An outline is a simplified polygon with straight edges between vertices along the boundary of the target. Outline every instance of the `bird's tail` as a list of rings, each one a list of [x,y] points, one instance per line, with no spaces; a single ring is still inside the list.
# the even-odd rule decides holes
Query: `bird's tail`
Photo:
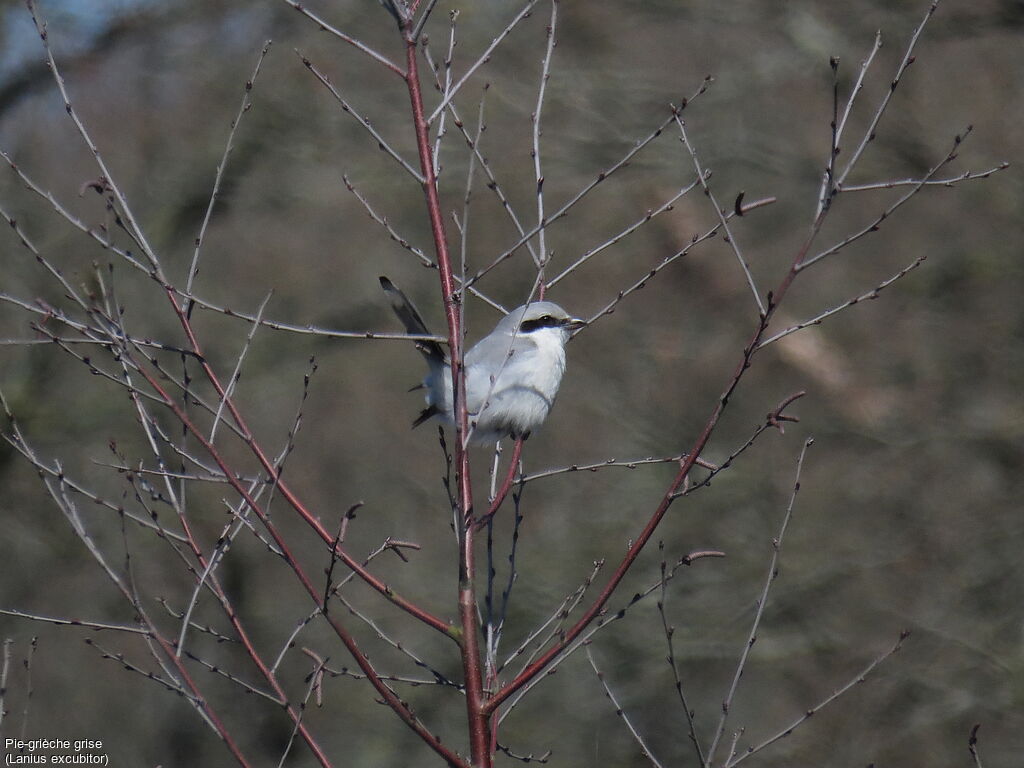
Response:
[[[417,418],[412,422],[412,428],[415,428],[437,415],[441,414],[441,410],[435,405],[431,404],[427,408],[423,409]]]
[[[431,335],[423,319],[415,307],[405,294],[385,276],[379,276],[380,283],[391,304],[393,310],[409,334],[423,336]],[[444,365],[447,361],[447,356],[440,342],[427,340],[415,340],[415,346],[424,356],[430,364],[437,364]]]

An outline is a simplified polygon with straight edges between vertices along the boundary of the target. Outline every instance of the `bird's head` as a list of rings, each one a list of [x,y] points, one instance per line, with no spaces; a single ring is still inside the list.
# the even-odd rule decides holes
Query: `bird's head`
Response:
[[[585,326],[585,321],[573,317],[557,304],[546,301],[538,301],[517,308],[500,321],[496,330],[510,335],[514,333],[521,337],[530,337],[536,334],[556,334],[565,343],[573,332]]]

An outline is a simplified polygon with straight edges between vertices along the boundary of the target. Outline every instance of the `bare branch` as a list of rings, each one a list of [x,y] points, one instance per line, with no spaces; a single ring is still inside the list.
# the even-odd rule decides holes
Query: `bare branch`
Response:
[[[552,753],[551,749],[538,756],[531,753],[526,755],[521,755],[513,751],[500,743],[496,743],[496,749],[512,759],[527,763],[535,762],[541,764],[547,764]]]
[[[8,679],[11,657],[11,647],[13,643],[13,638],[5,638],[3,642],[2,661],[2,667],[0,667],[0,726],[3,726],[3,721],[7,713],[6,700],[6,693],[8,689]]]
[[[36,12],[34,0],[27,0],[27,5],[43,44],[48,64],[64,103],[65,109],[73,121],[80,136],[91,152],[102,174],[103,184],[108,187],[119,205],[126,224],[125,231],[139,245],[150,264],[157,274],[161,274],[161,267],[156,254],[148,243],[142,230],[135,219],[124,196],[117,185],[100,152],[73,107],[62,76],[58,68],[50,47],[46,27]]]
[[[659,549],[661,553],[661,589],[657,606],[666,640],[668,654],[666,659],[672,671],[675,690],[682,706],[689,730],[689,737],[695,749],[700,764],[704,765],[704,755],[696,731],[694,713],[686,699],[675,654],[673,640],[675,628],[669,624],[665,608],[667,600],[667,564],[664,554],[664,543],[659,541]]]
[[[623,619],[632,607],[660,588],[660,580],[637,593],[622,607],[613,613],[603,612],[599,618],[584,631],[575,636],[575,641],[563,641],[556,645],[552,659],[543,674],[530,677],[528,681],[517,688],[514,696],[506,696],[502,699],[510,699],[499,716],[499,723],[503,721],[532,688],[553,673],[558,666],[582,647],[588,644],[596,633]],[[713,550],[694,551],[679,559],[669,571],[666,579],[671,581],[681,567],[690,565],[698,559],[724,557],[724,552]],[[536,668],[533,663],[534,653],[515,679],[522,678],[527,669]],[[563,616],[559,614],[562,619],[567,618],[567,614]],[[559,635],[565,634],[558,628]],[[545,642],[551,639],[550,634]]]
[[[702,235],[694,235],[690,242],[672,255],[666,257],[633,283],[618,292],[615,298],[589,318],[585,327],[576,331],[574,335],[584,332],[601,318],[614,312],[616,307],[628,296],[646,286],[648,281],[677,260],[685,256],[695,247],[717,235],[723,224],[718,223]],[[739,209],[742,213],[774,203],[776,198],[770,197],[753,202]],[[727,221],[737,214],[735,209],[723,215]]]
[[[480,168],[487,177],[488,182],[487,186],[495,195],[521,237],[525,235],[525,231],[510,202],[501,187],[486,157],[482,153],[479,145],[480,134],[475,138],[470,135],[453,102],[449,102],[447,109],[452,115],[454,124],[462,134],[467,144],[471,148]],[[424,53],[431,68],[434,73],[438,89],[442,88],[438,67],[430,53],[429,45],[424,44]],[[538,261],[537,254],[531,241],[527,240],[525,244],[534,260]],[[484,102],[481,98],[478,125],[484,128],[483,113]],[[488,90],[490,84],[485,84],[484,93]]]
[[[176,295],[195,302],[201,308],[271,329],[330,338],[348,338],[411,341],[431,341],[446,342],[447,338],[440,335],[418,335],[403,333],[368,331],[347,331],[324,328],[311,324],[301,325],[266,319],[257,319],[255,315],[226,308],[196,296],[175,291]]]
[[[49,616],[12,609],[0,608],[0,614],[25,619],[58,625],[81,627],[96,630],[106,630],[147,635],[151,633],[144,627],[108,623],[102,622]]]
[[[439,104],[426,120],[428,124],[434,121],[478,68],[489,61],[492,53],[497,47],[512,31],[518,23],[528,16],[533,7],[540,0],[530,0],[503,30],[494,39],[485,51],[467,70],[464,74],[447,93]]]
[[[649,210],[639,219],[609,239],[588,251],[578,258],[575,262],[554,278],[547,282],[546,287],[551,288],[578,268],[595,256],[624,239],[661,214],[673,210],[676,202],[698,185],[699,181],[695,181],[682,188],[668,200],[656,209]]]
[[[840,190],[845,193],[851,192],[886,189],[904,186],[942,186],[950,188],[961,182],[970,180],[985,179],[997,173],[1010,167],[1010,163],[1004,162],[985,171],[975,172],[967,171],[958,176],[941,179],[906,179],[854,185],[846,185]]]
[[[321,17],[310,11],[302,4],[293,0],[282,0],[287,4],[317,24],[320,29],[328,32],[350,45],[356,48],[394,73],[404,78],[406,74],[400,67],[362,42],[342,32],[328,23]]]
[[[961,143],[973,130],[972,126],[968,126],[961,134],[956,135],[949,153],[907,192],[886,208],[872,223],[825,250],[818,253],[814,256],[805,258],[795,267],[798,272],[825,258],[838,252],[843,248],[870,233],[876,232],[884,221],[925,187],[928,181],[937,173],[956,158]]]
[[[800,330],[815,325],[820,325],[822,321],[840,312],[861,302],[878,298],[880,292],[918,267],[927,259],[927,255],[923,255],[915,259],[912,263],[871,290],[853,298],[837,306],[823,312],[811,319],[792,326],[760,342],[758,346],[758,350],[776,341]]]
[[[639,732],[630,720],[609,686],[602,671],[598,667],[591,652],[590,645],[586,644],[585,651],[588,660],[603,688],[607,697],[612,703],[615,709],[615,714],[622,719],[636,742],[640,746],[641,752],[655,768],[663,768],[662,764],[657,760]]]
[[[933,0],[924,17],[912,35],[904,56],[890,85],[879,105],[873,118],[860,143],[851,156],[844,169],[835,182],[836,186],[841,189],[847,177],[856,165],[869,143],[874,140],[877,127],[896,90],[903,75],[914,60],[913,52],[922,32],[938,6],[940,0]],[[876,37],[876,43],[871,55],[865,63],[861,73],[865,72],[880,44],[880,37]],[[860,80],[850,98],[851,107],[858,92]],[[849,113],[849,106],[841,124],[845,126],[846,118]]]
[[[535,257],[538,269],[543,270],[550,258],[546,245],[545,211],[543,190],[544,178],[542,169],[540,149],[541,122],[544,100],[556,38],[558,0],[551,0],[551,15],[549,24],[546,30],[547,42],[546,50],[543,60],[541,77],[535,109],[531,117],[533,126],[531,155],[533,159],[536,189],[536,201],[538,236],[538,253]],[[539,295],[542,300],[544,297],[545,287],[542,281]]]
[[[216,431],[221,419],[226,401],[232,394],[241,374],[241,368],[250,348],[253,339],[262,319],[264,310],[272,295],[270,291],[262,301],[256,314],[255,320],[250,329],[238,358],[233,372],[229,379],[224,393],[220,400],[210,431],[209,441],[215,444]]]
[[[751,649],[756,642],[758,628],[766,606],[771,587],[778,575],[778,560],[786,531],[792,515],[797,495],[800,489],[800,478],[807,449],[813,444],[813,439],[806,439],[798,459],[792,493],[778,533],[772,543],[772,555],[768,572],[759,600],[748,638],[741,653],[730,687],[722,705],[722,712],[716,732],[704,760],[704,768],[710,768],[714,760],[717,747],[726,727],[728,716]]]
[[[969,737],[968,744],[968,748],[975,766],[975,768],[983,768],[979,752],[977,747],[978,741],[977,733],[980,728],[980,724],[975,724],[972,728]]]
[[[411,34],[412,40],[417,41],[421,35],[422,31],[435,7],[437,3],[437,0],[428,0],[428,4],[421,14]]]
[[[519,240],[492,261],[492,263],[480,270],[469,280],[469,284],[475,283],[491,270],[510,257],[523,245],[544,228],[564,216],[596,187],[630,162],[638,153],[663,133],[665,128],[674,121],[677,111],[683,107],[673,107],[670,115],[651,133],[636,142],[618,161],[601,172],[548,218],[521,236]],[[707,77],[702,83],[698,91],[685,102],[683,106],[691,102],[706,91],[712,80]]]
[[[863,87],[866,75],[882,45],[881,31],[877,31],[873,46],[867,57],[862,61],[860,71],[851,92],[842,116],[835,130],[835,146],[838,147],[844,133],[847,122],[858,97]]]
[[[223,153],[217,168],[213,186],[210,197],[199,232],[196,238],[192,261],[190,266],[186,283],[186,291],[191,294],[196,275],[198,274],[200,253],[219,193],[223,177],[233,146],[236,131],[243,117],[250,109],[252,105],[251,93],[271,44],[269,39],[262,48],[253,71],[245,86],[244,94],[236,116],[232,122]],[[191,304],[186,304],[186,315],[191,313]]]
[[[724,768],[732,768],[772,744],[788,736],[798,727],[807,721],[817,713],[858,684],[863,683],[876,667],[900,650],[903,643],[910,633],[906,630],[901,633],[895,645],[874,660],[854,678],[813,707],[808,710],[784,729],[755,746],[748,747],[743,753],[725,763]]]
[[[456,35],[457,21],[459,14],[459,10],[453,10],[450,14],[450,24],[448,50],[443,62],[444,66],[444,79],[443,88],[438,78],[439,74],[429,56],[426,42],[424,42],[424,51],[438,84],[438,88],[445,97],[450,92],[452,81],[451,67],[456,43]],[[441,173],[440,153],[442,140],[446,134],[446,124],[447,110],[440,115],[437,126],[433,155],[434,175],[439,177]]]
[[[220,665],[209,662],[203,659],[191,651],[185,651],[184,655],[191,660],[199,664],[214,674],[218,675],[238,686],[247,692],[261,697],[271,702],[279,707],[286,707],[290,704],[285,700],[279,699],[271,693],[263,690],[241,679],[235,675],[229,672]]]
[[[128,660],[123,653],[107,650],[89,637],[84,640],[86,645],[96,649],[102,659],[115,661],[125,670],[137,674],[162,686],[168,690],[183,696],[192,702],[194,706],[200,705],[200,700],[180,685],[164,678]]]
[[[760,314],[765,314],[765,307],[746,261],[741,252],[738,244],[728,225],[728,218],[720,207],[707,182],[708,174],[702,169],[694,147],[688,138],[683,121],[676,112],[673,116],[681,134],[682,140],[690,155],[700,183],[706,195],[713,205],[720,224],[725,233],[725,239],[730,245],[742,269]],[[738,204],[734,210],[742,210]]]
[[[674,455],[676,456],[658,457],[651,457],[620,460],[612,458],[599,462],[588,464],[577,464],[541,471],[523,476],[519,479],[520,483],[524,484],[537,480],[562,474],[578,472],[596,472],[603,469],[616,467],[631,470],[640,466],[670,463],[678,463],[686,458],[686,454]],[[720,467],[702,459],[697,459],[696,464],[710,470],[716,470]]]
[[[421,185],[425,183],[424,177],[394,149],[390,145],[371,123],[354,109],[341,95],[326,75],[320,72],[312,62],[296,49],[296,53],[307,68],[327,89],[341,106],[343,111],[351,115],[371,136],[377,143],[379,148],[394,159],[399,165]]]

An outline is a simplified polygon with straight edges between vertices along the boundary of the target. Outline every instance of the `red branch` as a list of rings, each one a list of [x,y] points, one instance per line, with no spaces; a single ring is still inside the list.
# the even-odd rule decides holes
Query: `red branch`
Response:
[[[800,264],[807,254],[820,228],[826,212],[822,211],[815,220],[810,234],[794,259],[789,270],[774,292],[769,294],[765,313],[759,317],[758,323],[729,382],[695,443],[681,462],[680,469],[663,496],[658,506],[640,534],[633,542],[622,561],[594,602],[574,625],[551,647],[485,703],[485,712],[491,714],[509,697],[528,683],[545,669],[604,611],[606,604],[651,537],[673,502],[686,477],[710,439],[729,400],[749,366],[752,358],[778,306],[798,273]]]
[[[205,357],[188,318],[178,302],[172,286],[164,285],[167,295],[188,338],[191,349],[196,355],[205,374],[232,416],[246,443],[270,478],[290,505],[315,531],[322,540],[332,548],[337,558],[353,571],[366,583],[395,605],[442,633],[454,637],[454,630],[450,624],[398,594],[386,583],[371,573],[358,561],[337,544],[335,537],[312,512],[308,510],[281,478],[275,466],[256,440],[244,419]]]
[[[280,550],[285,561],[292,569],[301,584],[352,656],[354,660],[383,699],[416,734],[454,768],[467,768],[466,764],[419,721],[405,703],[383,681],[358,646],[353,636],[331,615],[324,611],[324,599],[320,590],[315,587],[291,551],[283,537],[261,507],[233,472],[215,447],[194,424],[184,410],[160,385],[152,373],[138,365],[138,370],[179,421],[197,440],[223,473],[228,482],[260,520]]]
[[[290,702],[287,694],[279,682],[276,675],[267,665],[256,649],[238,614],[214,574],[210,571],[209,562],[195,538],[185,515],[180,514],[179,519],[188,544],[201,569],[198,573],[207,574],[211,589],[220,603],[240,642],[261,674],[281,701],[304,741],[323,768],[331,768],[331,762],[302,719],[301,712],[295,709]],[[182,648],[178,646],[176,656],[180,656]],[[137,396],[133,391],[133,397]]]
[[[174,665],[185,683],[196,698],[199,705],[206,714],[231,753],[243,768],[250,768],[250,764],[244,756],[222,722],[209,706],[181,659],[176,655],[170,642],[154,631],[151,635],[160,646],[164,653]]]
[[[519,465],[523,447],[523,438],[516,438],[510,464],[503,482],[494,498],[491,502],[488,511],[476,524],[478,530],[487,524],[495,515],[512,488]]]
[[[488,724],[489,714],[484,712],[485,703],[476,606],[473,507],[469,460],[463,437],[468,434],[468,416],[465,397],[465,379],[462,364],[461,309],[455,286],[430,143],[429,124],[425,115],[417,62],[417,43],[412,33],[413,26],[411,17],[403,26],[405,38],[407,69],[406,76],[421,168],[424,179],[424,190],[437,258],[441,289],[447,322],[454,395],[456,438],[454,456],[457,473],[459,509],[461,518],[458,602],[461,631],[460,644],[464,675],[472,765],[488,768],[492,765]]]

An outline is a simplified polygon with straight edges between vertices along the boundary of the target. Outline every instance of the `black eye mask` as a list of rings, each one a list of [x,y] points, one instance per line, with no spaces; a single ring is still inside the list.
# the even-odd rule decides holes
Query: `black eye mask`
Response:
[[[520,332],[527,333],[543,328],[552,327],[558,327],[563,325],[563,321],[550,315],[545,315],[539,318],[528,320],[524,320],[520,325]]]

